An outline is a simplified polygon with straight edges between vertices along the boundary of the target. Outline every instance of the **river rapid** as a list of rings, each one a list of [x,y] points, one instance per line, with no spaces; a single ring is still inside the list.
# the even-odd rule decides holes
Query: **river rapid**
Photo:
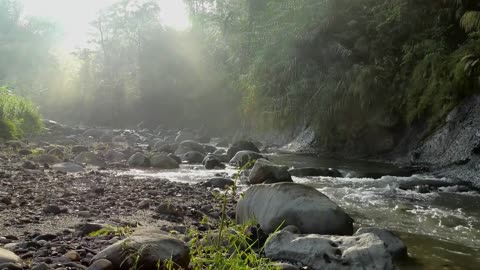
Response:
[[[297,168],[306,167],[331,167],[340,170],[345,177],[293,177],[294,182],[302,183],[313,186],[325,194],[343,208],[354,218],[357,226],[374,226],[390,229],[400,236],[407,245],[410,259],[398,263],[399,269],[463,269],[472,270],[480,269],[480,194],[474,191],[466,192],[458,192],[457,187],[440,188],[437,192],[423,193],[413,190],[403,190],[399,188],[400,184],[421,179],[434,180],[435,177],[427,175],[415,175],[409,176],[407,172],[393,166],[384,164],[359,161],[350,161],[322,158],[311,155],[289,154],[275,154],[268,157],[275,163]],[[138,177],[155,178],[164,178],[174,181],[194,183],[222,174],[232,175],[236,173],[236,169],[230,168],[223,170],[204,170],[202,166],[182,165],[181,169],[172,171],[154,171],[132,170],[123,173]],[[375,174],[375,178],[368,177]]]

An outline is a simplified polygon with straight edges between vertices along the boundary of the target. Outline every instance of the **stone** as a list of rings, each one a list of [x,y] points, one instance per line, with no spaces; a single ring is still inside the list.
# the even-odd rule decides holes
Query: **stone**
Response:
[[[291,264],[285,263],[273,263],[273,267],[275,267],[275,269],[282,270],[300,270],[299,268]]]
[[[38,164],[35,163],[35,162],[28,160],[27,160],[23,162],[22,165],[23,168],[31,170],[34,170],[39,168]]]
[[[23,266],[22,268],[19,264],[13,263],[2,263],[4,264],[0,264],[0,270],[23,270]]]
[[[75,173],[84,171],[84,169],[82,166],[75,163],[69,162],[63,162],[65,163],[60,163],[54,164],[51,168],[54,170],[69,173]]]
[[[88,267],[88,269],[86,270],[114,270],[113,265],[111,261],[106,259],[99,259],[95,261]]]
[[[202,163],[207,170],[218,169],[225,169],[226,166],[222,163],[221,159],[215,155],[211,154],[209,154],[203,159]]]
[[[401,239],[392,232],[388,230],[379,228],[371,227],[361,227],[355,232],[355,236],[364,234],[365,233],[371,233],[375,235],[384,242],[387,250],[394,258],[402,258],[407,257],[407,248]]]
[[[49,151],[48,150],[48,154],[53,155],[59,158],[59,159],[63,159],[64,157],[64,152],[60,147],[56,147],[54,148]]]
[[[166,215],[176,215],[178,214],[178,210],[174,205],[167,203],[163,203],[159,205],[158,205],[155,210],[156,213]]]
[[[229,186],[233,186],[235,183],[233,180],[224,178],[212,178],[203,183],[202,185],[206,187],[210,187],[215,188],[225,189]]]
[[[293,182],[289,172],[287,166],[283,166],[277,165],[265,159],[258,159],[252,169],[249,175],[249,183],[252,184],[270,183],[287,182]]]
[[[57,215],[61,213],[63,211],[57,206],[53,205],[49,205],[43,208],[43,212],[46,214],[52,214]]]
[[[275,260],[283,260],[299,262],[315,270],[389,270],[394,269],[393,260],[391,256],[385,247],[383,241],[373,234],[367,233],[356,236],[332,236],[312,234],[306,235],[298,235],[282,230],[272,236],[266,244],[264,251],[266,257]]]
[[[182,162],[181,158],[172,153],[169,153],[167,156],[173,159],[179,164],[183,163]]]
[[[179,143],[188,140],[195,140],[196,138],[195,134],[193,132],[185,131],[180,131],[175,138],[175,142]]]
[[[21,260],[21,258],[14,253],[8,250],[1,248],[0,249],[0,265],[8,263],[12,263],[16,264],[20,262]]]
[[[303,233],[329,234],[334,235],[353,235],[353,219],[344,212],[341,208],[322,193],[314,188],[309,186],[295,183],[284,182],[273,184],[262,184],[251,186],[244,192],[244,196],[238,201],[236,211],[236,223],[246,223],[256,218],[256,221],[266,233],[272,233],[281,225],[284,227],[290,225],[295,225]]]
[[[127,270],[133,267],[137,269],[159,269],[157,266],[160,266],[160,269],[164,269],[164,265],[165,261],[172,259],[173,263],[180,268],[187,269],[190,261],[189,249],[185,243],[155,228],[144,228],[140,227],[129,237],[114,244],[106,248],[93,257],[92,262],[92,266],[97,260],[106,259],[112,263],[113,269]],[[134,262],[134,255],[139,255],[138,262]]]
[[[203,154],[197,151],[190,151],[181,156],[181,159],[186,162],[190,164],[201,164],[203,160],[205,157]]]
[[[308,167],[304,168],[296,168],[289,170],[290,175],[297,177],[317,176],[334,177],[342,177],[342,175],[338,170],[330,168],[315,168]]]
[[[32,153],[32,151],[28,149],[22,149],[17,152],[21,155],[28,156],[26,155],[31,155]]]
[[[256,145],[255,144],[251,142],[247,141],[238,141],[234,143],[233,143],[231,147],[228,149],[227,154],[231,160],[239,151],[250,151],[258,153],[260,152]]]
[[[256,152],[250,151],[238,151],[234,156],[229,162],[230,165],[233,166],[240,168],[248,169],[253,167],[254,166],[254,162],[259,159],[264,158],[264,156]]]
[[[205,153],[213,153],[217,150],[215,146],[205,144],[206,145],[203,145],[204,154]]]
[[[45,263],[43,262],[41,263],[36,265],[32,267],[32,270],[47,270],[51,268]]]
[[[79,154],[74,158],[75,163],[92,165],[98,167],[105,167],[108,165],[107,164],[93,153],[91,152],[83,152]]]
[[[77,262],[80,261],[81,258],[79,254],[75,251],[69,251],[63,256],[69,259],[71,261]]]
[[[80,236],[86,236],[94,232],[96,232],[100,230],[105,228],[106,227],[102,224],[96,223],[86,223],[78,225],[77,234]]]
[[[110,133],[110,131],[105,129],[87,129],[83,134],[84,137],[87,137],[100,138],[105,135]]]
[[[128,162],[129,166],[134,167],[148,167],[149,165],[149,161],[147,157],[142,153],[139,152],[134,154],[128,159]]]
[[[155,168],[162,169],[175,169],[179,168],[179,165],[176,160],[164,154],[154,155],[150,160],[150,165]]]

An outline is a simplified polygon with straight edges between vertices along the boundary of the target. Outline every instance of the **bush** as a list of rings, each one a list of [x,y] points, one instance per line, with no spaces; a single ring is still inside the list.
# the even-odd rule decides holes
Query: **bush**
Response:
[[[21,137],[24,135],[30,135],[39,132],[43,126],[39,112],[32,102],[22,97],[16,96],[9,91],[7,86],[2,86],[0,89],[0,138],[9,139],[16,139]]]

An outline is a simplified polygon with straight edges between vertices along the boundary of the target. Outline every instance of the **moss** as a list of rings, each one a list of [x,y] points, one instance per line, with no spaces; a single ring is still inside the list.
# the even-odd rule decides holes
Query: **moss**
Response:
[[[0,138],[8,140],[20,138],[22,134],[21,132],[13,122],[8,120],[0,120]]]

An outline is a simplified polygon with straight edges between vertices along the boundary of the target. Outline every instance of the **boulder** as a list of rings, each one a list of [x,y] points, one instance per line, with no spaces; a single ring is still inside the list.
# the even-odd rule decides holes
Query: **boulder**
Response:
[[[220,157],[217,156],[212,154],[208,154],[203,160],[202,163],[207,170],[218,169],[223,169],[226,167],[222,162],[220,158]]]
[[[173,159],[179,164],[183,163],[182,162],[181,158],[174,154],[170,153],[167,155],[167,156]]]
[[[115,150],[108,150],[104,155],[104,157],[108,162],[113,163],[121,162],[127,160],[127,156],[123,153]]]
[[[173,153],[172,154],[178,149],[179,145],[175,143],[171,144],[165,144],[163,143],[160,145],[155,144],[154,149],[157,152]]]
[[[64,153],[63,149],[60,148],[60,147],[56,147],[54,148],[49,151],[48,152],[49,155],[52,155],[58,157],[59,159],[63,159],[64,157]]]
[[[237,152],[242,151],[250,151],[259,153],[260,151],[254,143],[247,141],[237,141],[228,149],[227,154],[231,160],[234,157]]]
[[[241,168],[249,169],[249,168],[253,167],[254,163],[257,159],[264,158],[264,156],[256,152],[250,151],[240,151],[236,153],[234,157],[230,159],[229,164],[236,167]],[[247,166],[247,168],[244,167]]]
[[[203,154],[205,151],[203,145],[200,144],[196,142],[189,140],[190,141],[185,141],[181,142],[175,152],[176,155],[182,155],[187,153],[193,151],[199,152]]]
[[[252,184],[270,183],[287,182],[293,182],[292,180],[287,166],[283,166],[277,165],[265,159],[258,159],[252,169],[249,175],[249,183]]]
[[[218,147],[228,147],[230,142],[228,141],[230,140],[224,139],[220,140],[216,145]]]
[[[317,176],[334,177],[341,177],[342,175],[338,170],[330,168],[315,168],[308,167],[304,168],[296,168],[289,170],[290,175],[297,177]]]
[[[166,269],[165,262],[171,259],[176,266],[180,268],[187,269],[190,261],[189,249],[184,242],[170,236],[166,233],[154,228],[138,228],[131,236],[112,245],[106,248],[93,257],[92,262],[92,266],[97,260],[104,259],[109,260],[112,264],[114,269],[126,270],[133,269]]]
[[[99,167],[105,167],[107,166],[106,162],[101,159],[95,154],[91,152],[83,152],[79,154],[73,160],[77,163],[91,165]]]
[[[205,157],[202,153],[195,151],[190,151],[181,156],[181,159],[186,162],[190,164],[201,164],[203,160]]]
[[[205,144],[204,146],[203,144],[203,149],[204,153],[213,153],[217,150],[215,146]]]
[[[15,264],[20,263],[21,259],[21,258],[14,253],[8,250],[1,248],[0,249],[0,265],[9,263],[13,263]]]
[[[54,170],[69,173],[75,173],[84,171],[84,168],[81,166],[75,163],[69,162],[66,162],[62,163],[58,163],[53,165],[52,168]]]
[[[150,160],[150,165],[155,168],[162,169],[174,169],[179,168],[179,165],[176,160],[164,154],[154,155]]]
[[[236,223],[246,223],[256,218],[256,221],[266,233],[274,232],[278,227],[282,226],[295,225],[303,233],[329,234],[334,235],[353,235],[353,219],[344,212],[341,208],[322,193],[314,188],[309,186],[296,183],[283,182],[274,184],[260,184],[249,187],[237,204],[236,213]]]
[[[147,157],[142,153],[139,152],[134,154],[128,159],[128,162],[129,166],[134,167],[148,167],[149,165],[149,161]]]
[[[379,228],[371,227],[361,227],[355,232],[354,236],[361,235],[366,233],[370,233],[375,235],[381,240],[385,243],[386,248],[393,258],[402,258],[407,257],[407,248],[401,239],[392,232],[388,230]]]
[[[283,230],[271,236],[264,249],[266,257],[275,260],[284,260],[298,262],[309,267],[314,270],[379,270],[377,269],[387,270],[394,269],[393,260],[385,247],[384,242],[375,235],[370,233],[367,233],[356,236],[330,236],[313,234],[305,235],[298,235]]]

